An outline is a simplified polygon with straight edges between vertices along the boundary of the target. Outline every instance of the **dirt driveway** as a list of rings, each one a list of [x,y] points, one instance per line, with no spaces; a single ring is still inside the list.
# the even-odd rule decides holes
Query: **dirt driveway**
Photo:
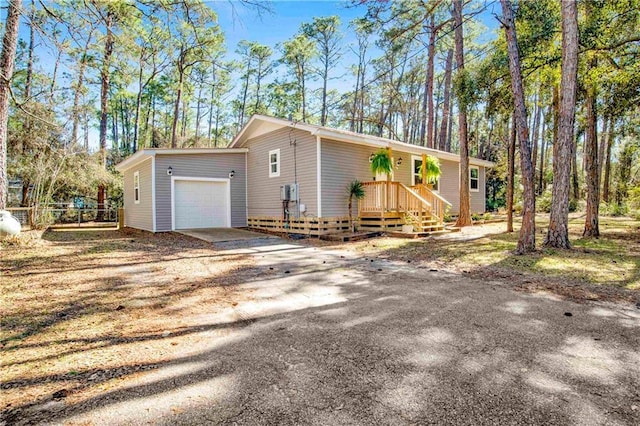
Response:
[[[108,275],[138,277],[108,284],[112,287],[125,286],[127,290],[118,294],[124,309],[93,318],[100,332],[72,329],[36,342],[37,333],[7,341],[2,351],[25,355],[15,363],[27,364],[39,374],[3,364],[2,388],[7,396],[22,395],[3,411],[6,423],[97,424],[376,424],[640,424],[640,311],[629,305],[578,304],[547,295],[515,292],[505,282],[476,280],[463,274],[434,270],[420,265],[365,258],[350,252],[295,244],[284,240],[247,241],[206,246],[172,235],[170,251],[162,247],[164,237],[146,237],[145,244],[156,244],[152,274],[142,273],[134,255],[125,258],[126,244],[117,247]],[[143,302],[132,295],[152,284],[164,307],[146,307],[152,326],[140,317],[140,325],[105,326],[101,321],[114,321]],[[21,268],[4,270],[2,274],[16,280],[20,273],[46,274],[47,267],[26,262]],[[44,340],[55,347],[54,353],[34,355]],[[178,283],[190,279],[198,288],[189,292]],[[167,294],[176,275],[176,288],[185,291],[177,296]],[[59,318],[54,328],[80,315],[71,310],[68,318]],[[191,262],[192,279],[181,269],[180,262]],[[148,361],[132,357],[131,351],[142,351]],[[183,244],[196,244],[177,255],[174,251]],[[91,363],[95,356],[100,366]]]

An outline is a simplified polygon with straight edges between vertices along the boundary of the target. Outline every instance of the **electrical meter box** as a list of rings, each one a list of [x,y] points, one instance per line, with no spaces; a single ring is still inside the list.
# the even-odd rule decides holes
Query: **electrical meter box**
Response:
[[[290,185],[281,185],[280,188],[281,195],[280,193],[281,199],[283,201],[288,201],[291,199],[290,194]]]
[[[294,183],[289,185],[289,190],[290,200],[296,202],[299,200],[298,193],[298,184],[296,183]]]

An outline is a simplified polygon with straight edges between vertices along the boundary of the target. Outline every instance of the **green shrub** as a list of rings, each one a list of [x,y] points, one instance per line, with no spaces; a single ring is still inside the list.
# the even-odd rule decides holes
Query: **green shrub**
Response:
[[[475,213],[474,212],[471,216],[471,217],[473,221],[477,221],[481,220],[481,216],[479,214]]]
[[[484,220],[490,220],[492,219],[492,215],[488,212],[484,214],[483,217]]]
[[[630,211],[629,207],[626,203],[618,204],[614,202],[610,203],[606,203],[602,202],[599,210],[601,215],[606,216],[611,216],[615,217],[624,216],[628,215]]]

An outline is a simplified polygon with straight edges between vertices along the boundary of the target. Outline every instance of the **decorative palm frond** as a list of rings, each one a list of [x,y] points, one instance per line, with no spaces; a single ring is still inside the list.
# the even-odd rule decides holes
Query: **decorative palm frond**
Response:
[[[364,198],[365,194],[364,187],[361,181],[355,179],[348,184],[347,188],[347,192],[350,200],[354,199],[359,200]]]

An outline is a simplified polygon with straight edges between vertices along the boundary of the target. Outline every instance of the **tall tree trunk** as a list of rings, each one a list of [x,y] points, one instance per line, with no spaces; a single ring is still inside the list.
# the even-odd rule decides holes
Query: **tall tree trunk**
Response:
[[[246,70],[246,74],[244,80],[243,96],[242,99],[240,114],[238,126],[238,130],[240,130],[244,124],[245,113],[247,96],[248,92],[249,81],[251,66],[251,59],[249,55],[247,58]]]
[[[356,118],[357,116],[359,95],[361,70],[362,64],[362,57],[360,53],[359,57],[359,61],[356,74],[356,80],[353,98],[352,109],[351,114],[351,118],[349,126],[350,131],[356,131]]]
[[[19,23],[22,4],[20,0],[14,0],[9,2],[4,31],[2,50],[0,54],[0,210],[4,210],[7,206],[8,184],[6,163],[7,157],[7,131],[9,111],[9,93],[11,81],[13,74],[17,43],[19,28]]]
[[[208,135],[207,133],[208,144],[209,148],[211,146],[212,138],[213,113],[215,102],[216,74],[215,65],[213,63],[212,70],[212,79],[210,96],[208,118]]]
[[[603,171],[605,154],[609,136],[609,131],[608,126],[610,122],[609,116],[606,114],[603,118],[603,125],[601,135],[599,142],[598,153],[598,181],[601,186]]]
[[[539,158],[538,166],[539,170],[537,194],[542,194],[544,191],[544,173],[546,164],[545,163],[545,153],[547,142],[546,144],[547,123],[547,119],[543,112],[542,123],[542,128],[540,141]]]
[[[522,80],[515,24],[512,7],[510,0],[501,0],[502,5],[509,57],[511,80],[514,102],[514,117],[518,135],[522,184],[523,188],[523,216],[516,253],[520,254],[535,251],[535,208],[534,175],[532,165],[525,98]]]
[[[436,28],[433,14],[431,15],[430,22],[430,29],[427,60],[427,70],[425,82],[425,86],[423,100],[423,117],[421,125],[421,129],[420,144],[427,147],[432,148],[434,147],[433,138],[433,119],[434,121],[433,88],[435,57]]]
[[[578,56],[578,33],[577,6],[575,0],[566,0],[561,3],[562,27],[562,53],[561,88],[558,124],[557,141],[554,145],[553,168],[554,175],[551,210],[548,231],[544,243],[546,247],[570,248],[568,225],[570,161],[572,146],[574,142],[574,130],[576,95]]]
[[[507,232],[513,232],[513,214],[514,194],[515,162],[515,156],[516,138],[517,134],[514,114],[512,112],[511,125],[511,129],[508,148],[508,161],[507,184]]]
[[[171,148],[177,148],[178,124],[179,117],[180,111],[180,106],[182,94],[183,83],[184,75],[184,71],[181,65],[179,65],[178,76],[178,84],[174,106],[174,110],[171,131]],[[183,55],[181,52],[181,56]],[[179,60],[182,61],[182,59]]]
[[[324,58],[325,58],[323,66],[322,78],[323,82],[322,91],[321,123],[320,124],[321,126],[325,126],[327,121],[327,90],[328,80],[329,58],[329,53],[328,48],[325,47]]]
[[[612,116],[610,118],[609,131],[607,139],[607,144],[605,156],[604,167],[603,192],[603,200],[608,203],[610,202],[610,186],[611,164],[611,152],[614,141],[615,129],[615,121]]]
[[[204,82],[204,77],[200,82],[200,86],[198,90],[196,107],[196,111],[195,134],[195,140],[196,146],[199,146],[199,130],[201,122],[202,97],[202,94]]]
[[[457,227],[467,226],[472,224],[470,209],[469,167],[469,155],[467,131],[467,110],[466,101],[462,97],[458,97],[458,125],[460,152],[460,194],[459,198],[460,204],[458,218],[456,222]],[[455,28],[455,51],[458,73],[462,78],[466,78],[464,67],[464,56],[462,8],[463,7],[462,0],[453,0],[453,16]]]
[[[302,108],[302,119],[303,123],[307,123],[306,101],[306,81],[305,68],[303,63],[301,66],[301,75],[300,80],[301,86]]]
[[[449,114],[448,119],[448,126],[446,140],[445,147],[445,151],[450,152],[452,152],[452,142],[453,122],[454,120],[452,119],[451,114]]]
[[[142,97],[142,93],[144,89],[143,84],[143,78],[144,50],[141,50],[139,61],[138,78],[138,89],[136,97],[136,105],[134,121],[134,127],[132,149],[133,153],[137,152],[138,148],[139,131],[140,121],[140,117]]]
[[[112,29],[114,18],[114,13],[109,6],[107,6],[106,23],[105,21],[106,34],[103,61],[101,71],[101,96],[100,98],[101,112],[99,136],[100,160],[102,167],[106,169],[107,126],[108,116],[108,100],[110,76],[110,67],[113,50],[114,39]],[[98,212],[96,220],[101,222],[104,218],[104,213],[106,194],[106,188],[104,184],[100,184],[98,188],[97,205],[98,203]]]
[[[572,145],[571,158],[571,179],[572,193],[570,198],[577,202],[580,198],[579,181],[578,175],[577,160],[578,140],[580,136],[574,138]]]
[[[540,105],[540,90],[539,88],[536,94],[536,101],[534,107],[534,121],[532,135],[531,139],[532,153],[532,166],[534,178],[534,194],[535,192],[535,182],[536,174],[537,158],[540,135],[539,133],[540,129],[540,125],[542,112],[542,108]]]
[[[77,83],[74,93],[74,97],[72,111],[73,116],[72,119],[72,132],[71,143],[73,144],[77,143],[80,124],[80,113],[79,109],[80,99],[82,95],[84,84],[84,80],[87,58],[87,54],[93,33],[93,27],[89,32],[84,48],[81,54],[82,55],[80,60],[78,72]],[[88,151],[88,146],[84,148]]]
[[[594,83],[588,83],[587,86],[585,102],[586,106],[587,126],[584,151],[585,149],[584,163],[586,171],[586,209],[585,226],[583,232],[583,236],[588,237],[599,237],[599,187],[598,160],[597,123],[596,98],[596,89]],[[596,64],[595,57],[589,61],[589,69],[595,68]]]
[[[33,75],[34,49],[35,35],[35,1],[31,0],[29,19],[29,42],[28,51],[27,72],[25,81],[24,96],[24,102],[27,103],[31,102],[31,94]],[[23,138],[22,145],[22,153],[27,154],[30,148],[30,143],[32,127],[32,120],[29,115],[25,115],[24,130],[25,137]],[[28,176],[22,175],[21,206],[26,207],[28,204],[30,181]]]

